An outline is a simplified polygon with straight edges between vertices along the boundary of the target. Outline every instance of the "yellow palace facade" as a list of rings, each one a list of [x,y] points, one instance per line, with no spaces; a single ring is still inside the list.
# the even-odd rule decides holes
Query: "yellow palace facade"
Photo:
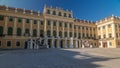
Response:
[[[30,10],[23,9],[10,7],[4,6],[0,6],[0,49],[4,49],[21,48],[34,49],[38,49],[43,47],[50,48],[80,48],[91,47],[110,48],[116,48],[120,47],[119,36],[120,38],[120,22],[119,17],[111,16],[102,20],[96,22],[92,22],[90,21],[77,19],[73,18],[73,14],[72,11],[64,10],[60,8],[46,7],[45,5],[43,13],[38,12]]]

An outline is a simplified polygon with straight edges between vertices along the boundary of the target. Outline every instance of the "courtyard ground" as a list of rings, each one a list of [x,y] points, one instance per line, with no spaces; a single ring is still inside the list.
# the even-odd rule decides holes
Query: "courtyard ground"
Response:
[[[1,50],[0,53],[0,68],[120,68],[120,50],[119,48],[113,49],[94,48],[85,48],[83,49],[48,49],[32,50]]]

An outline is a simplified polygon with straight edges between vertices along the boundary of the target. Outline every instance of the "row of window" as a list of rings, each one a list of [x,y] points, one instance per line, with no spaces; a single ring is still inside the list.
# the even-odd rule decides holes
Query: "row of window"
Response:
[[[111,24],[106,25],[109,27],[107,28],[111,28]],[[99,30],[102,28],[98,27],[98,31]],[[105,26],[101,27],[104,29],[105,29]]]
[[[112,38],[112,34],[110,34],[112,33],[108,34],[109,38]],[[106,38],[106,34],[105,35],[104,33],[103,38]],[[99,35],[99,39],[101,39],[101,35]]]
[[[63,13],[62,15],[62,12],[58,12],[58,16],[61,16],[72,18],[72,15],[70,14],[68,14],[68,17],[67,14],[68,13]],[[57,15],[56,11],[50,11],[48,8],[47,13],[48,14]],[[51,12],[52,12],[52,13],[51,14]]]
[[[12,46],[12,45],[11,41],[7,41],[7,45],[8,47]],[[17,48],[18,47],[20,47],[20,42],[18,40],[16,43]],[[0,46],[2,46],[2,42],[0,40]]]
[[[12,27],[8,27],[7,35],[13,35],[13,28]],[[17,36],[21,36],[22,34],[22,29],[21,28],[17,28],[17,33],[16,31],[17,35]],[[26,28],[28,29],[25,29],[25,34],[23,35],[27,36],[30,36],[30,29]],[[36,37],[37,35],[37,29],[33,29],[33,36]],[[4,34],[3,33],[3,27],[0,27],[0,35]],[[49,29],[47,32],[47,36],[51,36],[50,33],[51,35],[51,31]],[[44,31],[42,30],[40,30],[40,36],[43,36],[44,34],[43,35]],[[53,31],[53,36],[56,36],[57,34],[57,32],[55,31]],[[59,35],[61,38],[62,36],[62,32],[60,30]],[[74,33],[74,37],[78,36],[77,35],[77,33]],[[65,32],[65,37],[67,37],[67,32]],[[70,37],[72,37],[72,32],[70,32]],[[85,37],[85,34],[83,32],[83,37]],[[86,33],[86,37],[89,37],[88,33],[87,35]],[[80,38],[80,33],[78,34],[79,36]],[[89,35],[92,37],[92,34]],[[95,35],[94,36],[95,38]]]
[[[90,29],[91,31],[93,29],[91,27],[85,27],[81,26],[83,30],[84,29],[86,28],[86,30]],[[51,21],[48,20],[47,23],[48,26],[51,25]],[[59,25],[61,28],[63,23],[61,21],[60,23],[59,21]],[[64,27],[68,27],[67,23],[64,23]],[[53,25],[54,26],[56,26],[56,22],[54,20]],[[72,24],[69,24],[70,28],[72,28]],[[74,24],[74,28],[75,30],[77,26],[75,25]],[[80,30],[80,26],[78,26],[78,30],[79,28]],[[94,32],[95,30],[95,28],[93,28]]]
[[[10,16],[9,18],[9,22],[14,22],[14,17]],[[23,22],[22,18],[18,18],[17,21],[18,23],[22,23]],[[0,21],[3,21],[4,20],[4,16],[2,15],[0,15]],[[26,19],[26,23],[30,23],[30,19]],[[33,23],[36,24],[37,24],[37,20],[34,20]],[[40,22],[42,26],[44,22],[41,20]]]

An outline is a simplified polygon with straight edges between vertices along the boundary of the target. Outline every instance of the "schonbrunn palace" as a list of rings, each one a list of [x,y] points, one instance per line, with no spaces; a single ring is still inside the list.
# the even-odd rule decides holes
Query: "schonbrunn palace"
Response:
[[[72,11],[66,10],[56,7],[56,8],[46,6],[45,5],[42,13],[36,11],[18,8],[16,8],[5,6],[0,6],[0,49],[7,49],[22,48],[31,49],[48,48],[86,48],[90,47],[95,48],[119,48],[120,46],[120,17],[119,17],[112,15],[101,20],[95,22],[86,20],[77,19],[73,17],[73,15]]]

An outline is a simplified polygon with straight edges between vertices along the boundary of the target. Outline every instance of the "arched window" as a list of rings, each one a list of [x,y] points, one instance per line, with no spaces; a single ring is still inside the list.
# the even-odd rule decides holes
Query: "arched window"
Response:
[[[13,33],[13,28],[12,27],[8,27],[7,35],[8,33],[8,35],[12,35]]]
[[[33,36],[36,37],[37,35],[37,30],[35,28],[33,31]]]
[[[56,37],[56,31],[53,31],[53,36]]]
[[[65,34],[65,37],[67,37],[67,32],[63,33]]]
[[[53,15],[56,15],[56,11],[53,11]]]
[[[59,11],[58,16],[62,16],[62,13],[60,12]]]
[[[44,35],[44,31],[42,30],[40,30],[40,37],[43,37]]]
[[[0,35],[3,35],[3,28],[4,27],[0,26]]]
[[[25,29],[25,36],[29,36],[30,35],[30,31],[27,27],[27,29]]]
[[[59,37],[62,37],[62,32],[60,30],[59,34]]]
[[[16,43],[17,48],[18,47],[20,46],[20,42],[18,40]]]
[[[21,36],[22,31],[21,28],[17,28],[17,36]]]
[[[50,37],[51,35],[51,31],[49,30],[47,30],[47,36]]]

